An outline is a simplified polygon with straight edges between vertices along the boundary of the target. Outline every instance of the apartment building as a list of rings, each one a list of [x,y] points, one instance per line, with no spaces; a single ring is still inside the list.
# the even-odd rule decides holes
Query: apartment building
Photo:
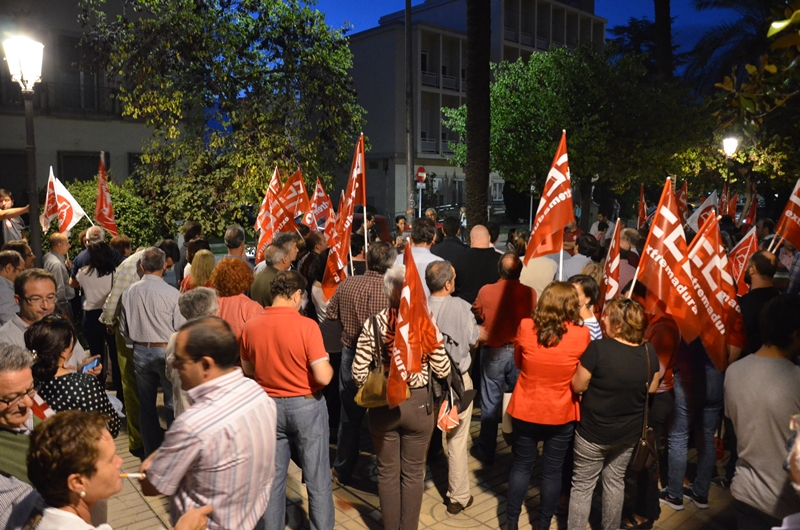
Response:
[[[439,207],[450,208],[462,205],[465,200],[464,172],[450,163],[452,152],[448,144],[459,140],[458,134],[442,125],[442,109],[460,107],[466,101],[466,0],[428,0],[412,8],[412,39],[415,143],[414,168],[424,167],[428,175],[426,195]],[[379,213],[390,215],[404,212],[406,207],[405,65],[404,11],[382,16],[378,26],[352,35],[350,45],[354,58],[352,73],[359,102],[367,111],[365,131],[371,147],[367,155],[367,185],[368,203],[375,206]],[[588,43],[599,47],[604,44],[606,19],[594,15],[594,0],[491,0],[491,61],[515,60],[548,50],[552,46],[575,46]],[[496,205],[502,205],[503,179],[492,173],[487,194]]]
[[[50,165],[63,182],[92,179],[97,172],[100,151],[106,151],[106,164],[114,181],[123,181],[136,167],[143,140],[151,135],[144,125],[121,117],[120,108],[102,74],[92,73],[86,66],[78,46],[82,31],[78,21],[79,9],[76,0],[1,0],[0,5],[0,41],[15,35],[25,35],[44,44],[42,81],[35,86],[34,101],[37,177],[40,187],[45,187]],[[12,82],[6,63],[2,61],[0,68],[0,187],[13,191],[17,206],[27,204],[25,137],[26,133],[23,103],[19,84]]]

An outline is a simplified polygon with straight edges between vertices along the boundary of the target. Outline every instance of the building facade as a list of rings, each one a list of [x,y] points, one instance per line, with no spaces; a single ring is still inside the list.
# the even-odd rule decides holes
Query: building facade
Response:
[[[466,103],[466,0],[427,0],[412,8],[413,94],[415,140],[414,169],[424,167],[428,177],[425,203],[446,209],[456,208],[465,203],[464,171],[450,163],[453,153],[448,143],[459,141],[458,134],[444,127],[442,108],[457,108]],[[406,207],[405,53],[404,11],[382,16],[377,27],[351,35],[350,42],[354,63],[352,74],[359,102],[367,110],[365,131],[370,147],[367,156],[367,200],[380,214],[392,215],[403,213]],[[586,43],[600,47],[604,44],[606,19],[594,15],[594,0],[491,0],[491,62],[513,61],[556,46],[575,47]],[[503,179],[492,173],[487,194],[495,204],[502,205]]]
[[[92,179],[97,174],[100,151],[105,151],[107,168],[112,179],[119,182],[128,177],[136,166],[143,143],[151,134],[143,124],[121,117],[119,105],[103,75],[91,72],[78,46],[82,32],[78,19],[79,9],[76,0],[1,0],[0,5],[0,41],[12,36],[22,34],[44,44],[42,81],[35,86],[34,102],[37,178],[40,187],[45,187],[50,167],[63,182]],[[12,81],[4,60],[0,68],[0,187],[11,190],[18,206],[27,204],[25,137],[26,133],[23,103],[19,85]]]

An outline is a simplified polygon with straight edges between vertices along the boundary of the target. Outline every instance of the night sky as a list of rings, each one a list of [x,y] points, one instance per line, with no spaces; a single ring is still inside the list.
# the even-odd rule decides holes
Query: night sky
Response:
[[[316,7],[325,14],[327,22],[335,27],[341,27],[346,20],[354,26],[351,32],[358,32],[377,26],[379,17],[404,9],[405,0],[378,0],[366,2],[362,0],[319,0]],[[676,35],[676,42],[684,48],[691,46],[706,29],[723,21],[734,19],[735,15],[729,11],[719,10],[696,12],[691,5],[691,0],[672,0],[671,5],[672,14],[675,18],[673,30]],[[649,0],[595,0],[595,12],[608,20],[607,28],[626,23],[630,17],[646,17],[652,19],[654,15],[653,2]],[[422,4],[424,0],[412,0],[413,5]]]

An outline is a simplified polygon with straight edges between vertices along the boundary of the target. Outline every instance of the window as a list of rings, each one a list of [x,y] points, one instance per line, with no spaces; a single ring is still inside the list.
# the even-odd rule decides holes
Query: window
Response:
[[[492,182],[492,197],[493,201],[503,201],[503,192],[504,182]]]
[[[421,71],[423,72],[427,72],[428,70],[428,51],[426,50],[422,50],[421,53],[420,61]]]
[[[57,106],[62,109],[69,109],[113,112],[113,105],[109,90],[105,85],[102,74],[98,75],[92,72],[90,66],[90,59],[86,54],[86,49],[79,47],[80,37],[62,35],[58,37],[57,42],[58,49],[56,54],[57,66],[56,81],[55,85]]]
[[[79,151],[75,152],[63,151],[58,151],[58,170],[57,177],[64,183],[75,181],[90,181],[98,174],[99,162],[99,154],[97,151],[85,152]],[[110,154],[106,151],[104,161],[107,170],[110,170]]]
[[[0,187],[11,192],[14,200],[15,206],[23,206],[28,204],[27,187],[27,158],[24,150],[0,150]]]

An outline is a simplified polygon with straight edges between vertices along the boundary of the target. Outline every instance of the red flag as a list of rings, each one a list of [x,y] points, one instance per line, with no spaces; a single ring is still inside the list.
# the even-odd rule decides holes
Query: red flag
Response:
[[[559,252],[563,249],[563,241],[564,229],[570,222],[574,220],[574,216],[566,140],[566,131],[562,131],[562,136],[546,180],[532,229],[524,260],[525,265],[532,258]]]
[[[612,237],[609,241],[609,247],[603,272],[602,283],[602,292],[605,294],[599,299],[598,309],[601,310],[604,303],[615,297],[619,292],[620,288],[619,284],[620,264],[620,223],[617,219]]]
[[[315,230],[318,228],[318,221],[328,217],[328,212],[332,210],[332,203],[319,178],[317,179],[313,201],[310,209],[303,218],[303,223]]]
[[[692,242],[682,266],[685,272],[692,277],[692,284],[697,302],[700,309],[700,337],[707,353],[718,370],[724,371],[727,366],[727,334],[723,304],[724,293],[722,275],[728,276],[730,285],[734,285],[726,268],[727,258],[723,246],[716,216],[710,216]]]
[[[276,233],[288,231],[296,231],[297,227],[292,216],[286,211],[280,198],[276,197],[274,202],[270,206],[267,224],[262,230],[257,244],[256,255],[256,264],[264,260],[264,252],[266,248],[272,241]]]
[[[752,227],[748,232],[731,251],[729,257],[730,269],[736,285],[738,294],[742,295],[748,292],[748,287],[744,280],[744,272],[749,258],[759,249],[758,240],[756,233],[756,228]]]
[[[269,223],[269,218],[270,206],[277,198],[281,191],[281,184],[279,174],[278,167],[276,166],[263,200],[260,207],[254,227],[255,230],[263,230]]]
[[[347,276],[346,269],[350,247],[350,239],[356,202],[360,202],[366,212],[364,183],[365,179],[365,168],[364,137],[362,133],[356,145],[347,188],[343,203],[340,202],[340,212],[337,217],[333,244],[330,247],[330,251],[322,283],[322,288],[326,298],[330,299],[341,281]]]
[[[643,183],[640,188],[640,197],[638,206],[638,210],[637,229],[641,229],[646,224],[647,218],[647,212],[646,203],[644,195],[644,188]]]
[[[118,236],[118,229],[115,220],[112,203],[108,187],[108,183],[106,169],[104,163],[104,153],[101,151],[98,174],[98,190],[95,211],[94,215],[98,225],[102,227],[114,237]]]
[[[671,185],[671,179],[667,178],[639,263],[636,279],[645,284],[655,297],[665,303],[667,309],[678,325],[684,339],[689,343],[700,335],[699,311],[693,296],[691,278],[681,267],[686,255],[686,244],[685,235],[677,213],[674,194]]]
[[[704,201],[699,208],[695,210],[693,214],[687,219],[686,224],[694,230],[696,234],[709,216],[715,214],[719,202],[716,190],[714,190]]]
[[[296,218],[310,211],[311,207],[301,170],[299,168],[286,182],[279,196],[283,205],[287,212],[294,218]]]
[[[749,226],[754,226],[756,221],[757,210],[758,204],[758,198],[757,191],[753,188],[751,195],[751,203],[747,214],[742,224],[746,224]]]
[[[408,373],[420,373],[422,369],[422,356],[429,354],[441,345],[442,337],[429,309],[423,286],[414,260],[410,242],[406,242],[406,248],[404,254],[405,274],[398,311],[394,344],[387,385],[387,400],[390,407],[396,407],[406,399]]]
[[[687,201],[688,203],[688,196],[687,183],[685,180],[680,190],[676,192],[675,196],[679,217],[682,223],[686,221],[688,210]]]
[[[728,215],[732,216],[734,218],[734,222],[735,222],[736,212],[736,207],[738,200],[738,193],[735,193],[728,203],[727,210]]]
[[[800,180],[799,178],[778,221],[775,236],[776,240],[779,235],[786,239],[790,243],[797,248],[800,248]]]

